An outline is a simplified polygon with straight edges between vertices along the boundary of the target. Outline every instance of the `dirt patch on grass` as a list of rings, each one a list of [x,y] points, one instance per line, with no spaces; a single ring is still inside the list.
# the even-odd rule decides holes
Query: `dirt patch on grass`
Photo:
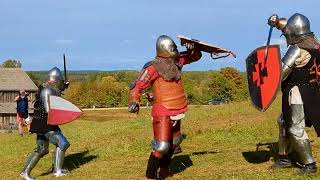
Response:
[[[149,113],[148,110],[143,110],[138,114],[134,114],[130,113],[125,109],[112,109],[108,110],[90,111],[84,111],[82,116],[81,119],[82,120],[88,121],[103,122],[117,120],[122,120],[137,119],[150,116],[147,114]]]

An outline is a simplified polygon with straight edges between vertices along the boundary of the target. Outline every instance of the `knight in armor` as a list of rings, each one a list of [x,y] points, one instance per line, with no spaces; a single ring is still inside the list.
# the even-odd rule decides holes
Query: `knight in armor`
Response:
[[[49,95],[60,96],[62,92],[69,86],[69,82],[64,80],[61,72],[59,68],[55,67],[49,71],[48,75],[48,79],[45,83],[41,85],[36,96],[34,107],[34,115],[30,130],[31,133],[37,133],[36,142],[37,146],[34,152],[30,154],[22,171],[20,175],[23,179],[28,180],[34,179],[30,174],[32,170],[43,156],[49,153],[49,142],[56,146],[55,152],[53,154],[53,175],[56,177],[63,176],[67,175],[68,171],[62,168],[64,161],[65,153],[70,145],[68,141],[58,126],[49,125],[47,124],[48,112],[49,108],[48,99]]]
[[[309,138],[305,130],[305,126],[309,127],[313,126],[319,137],[320,135],[320,113],[319,109],[320,105],[319,76],[320,53],[319,42],[310,28],[310,23],[307,17],[297,12],[288,19],[280,18],[276,15],[272,15],[268,20],[268,24],[282,31],[283,34],[289,47],[288,50],[282,59],[282,81],[281,88],[283,96],[282,97],[282,113],[280,116],[278,121],[279,125],[279,158],[272,167],[277,168],[285,168],[293,166],[293,156],[302,167],[300,175],[303,175],[309,173],[316,173],[317,169],[316,162],[313,156]]]
[[[183,138],[180,130],[181,120],[185,117],[185,113],[187,110],[187,99],[181,78],[181,70],[184,65],[194,62],[200,59],[202,55],[198,48],[191,44],[187,46],[187,51],[179,53],[176,44],[169,36],[162,35],[157,39],[156,46],[156,55],[155,59],[145,64],[139,77],[130,88],[129,112],[133,113],[137,113],[139,109],[140,98],[143,91],[151,87],[153,92],[153,105],[152,109],[153,127],[154,139],[151,144],[153,149],[150,155],[146,171],[146,176],[148,179],[165,178],[169,175],[169,165],[173,154],[181,152],[179,144],[182,142]]]

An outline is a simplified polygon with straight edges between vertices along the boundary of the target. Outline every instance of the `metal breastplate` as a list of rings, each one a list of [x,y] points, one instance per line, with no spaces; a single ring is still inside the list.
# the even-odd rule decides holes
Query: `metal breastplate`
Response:
[[[153,85],[153,89],[155,100],[155,105],[161,105],[165,107],[167,109],[181,109],[187,106],[187,100],[186,96],[181,79],[177,81],[166,81],[161,77],[157,79],[156,79]]]

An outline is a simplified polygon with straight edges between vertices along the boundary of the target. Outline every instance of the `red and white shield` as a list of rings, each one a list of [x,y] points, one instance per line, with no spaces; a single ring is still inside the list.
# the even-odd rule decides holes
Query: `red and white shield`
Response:
[[[56,96],[49,95],[48,101],[49,101],[48,123],[48,124],[53,125],[60,125],[65,124],[71,122],[75,120],[81,116],[82,112],[79,108],[70,102],[60,97]]]
[[[247,77],[249,90],[250,95],[252,102],[257,109],[261,111],[265,111],[272,103],[275,98],[281,82],[281,70],[280,49],[278,44],[269,46],[267,58],[265,59],[266,46],[260,47],[256,49],[250,54],[246,60]]]

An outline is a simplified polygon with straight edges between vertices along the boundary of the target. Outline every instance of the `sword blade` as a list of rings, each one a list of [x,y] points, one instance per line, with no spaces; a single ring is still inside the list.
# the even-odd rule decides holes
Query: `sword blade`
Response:
[[[64,66],[64,75],[66,81],[67,79],[67,74],[66,63],[66,59],[65,54],[63,54]]]
[[[264,61],[266,62],[268,54],[268,51],[271,39],[273,28],[273,26],[270,26],[268,37],[267,41],[266,48],[264,55]]]

